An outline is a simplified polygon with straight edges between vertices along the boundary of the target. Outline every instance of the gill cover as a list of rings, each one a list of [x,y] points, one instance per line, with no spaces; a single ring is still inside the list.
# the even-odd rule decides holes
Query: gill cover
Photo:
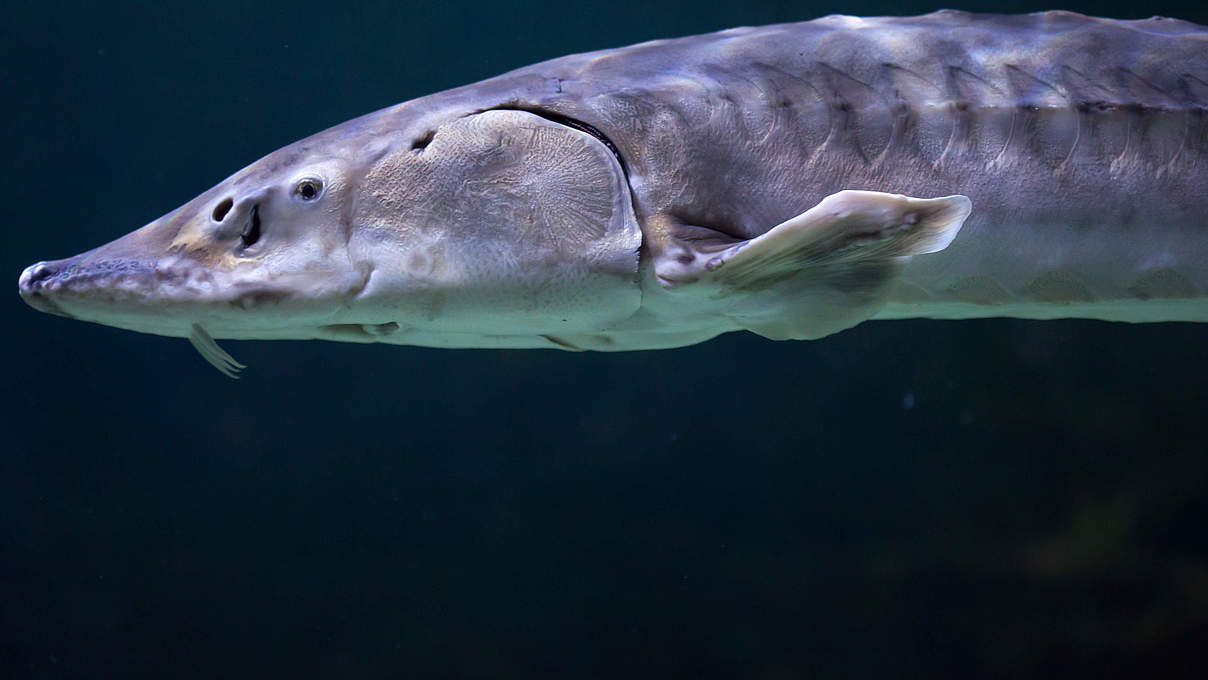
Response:
[[[484,346],[473,337],[503,337],[595,331],[634,314],[641,302],[636,272],[641,239],[624,172],[610,149],[589,133],[518,110],[490,110],[446,122],[417,143],[391,149],[374,163],[363,178],[355,208],[350,249],[354,260],[371,262],[372,274],[362,297],[367,303],[390,306],[375,322],[398,322],[404,330],[446,333],[450,346]]]

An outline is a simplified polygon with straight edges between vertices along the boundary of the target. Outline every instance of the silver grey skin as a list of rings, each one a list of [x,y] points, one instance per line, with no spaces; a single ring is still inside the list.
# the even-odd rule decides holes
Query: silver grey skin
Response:
[[[274,152],[159,220],[92,252],[27,268],[18,282],[23,299],[43,311],[145,332],[188,337],[216,366],[231,374],[241,367],[210,338],[307,338],[451,347],[534,347],[612,350],[676,347],[744,328],[774,339],[820,337],[873,318],[1078,317],[1125,321],[1208,321],[1208,29],[1176,20],[1115,21],[1059,12],[1007,17],[944,11],[918,17],[864,19],[837,15],[802,23],[740,29],[560,58],[405,103],[353,120]]]

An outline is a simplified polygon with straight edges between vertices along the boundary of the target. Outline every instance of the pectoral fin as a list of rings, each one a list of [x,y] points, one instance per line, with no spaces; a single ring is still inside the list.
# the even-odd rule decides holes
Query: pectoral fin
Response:
[[[942,250],[954,239],[972,209],[970,199],[959,195],[927,199],[877,192],[848,190],[833,194],[809,210],[778,225],[762,235],[695,258],[690,266],[680,261],[655,262],[656,273],[667,288],[695,287],[718,299],[726,315],[748,329],[774,339],[820,337],[851,326],[872,316],[883,303],[887,288],[908,257]]]

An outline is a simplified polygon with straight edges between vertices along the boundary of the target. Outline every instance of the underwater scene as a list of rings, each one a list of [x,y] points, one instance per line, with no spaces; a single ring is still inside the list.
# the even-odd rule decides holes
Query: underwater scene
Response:
[[[1136,23],[1101,22],[1030,3],[943,7],[885,2],[418,3],[35,3],[6,5],[0,40],[7,91],[5,272],[19,284],[4,300],[5,405],[0,424],[0,677],[697,678],[968,677],[1204,678],[1208,633],[1208,90],[1208,5],[1070,3],[1059,9]]]

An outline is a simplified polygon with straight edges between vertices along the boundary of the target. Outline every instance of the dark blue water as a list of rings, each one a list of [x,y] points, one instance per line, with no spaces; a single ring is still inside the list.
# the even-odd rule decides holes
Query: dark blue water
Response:
[[[0,427],[0,677],[702,677],[993,676],[1202,677],[1208,629],[1208,325],[1009,321],[874,323],[816,342],[774,343],[743,333],[681,350],[606,355],[534,351],[451,351],[306,342],[225,343],[250,368],[239,383],[221,377],[185,343],[37,314],[12,292],[3,300],[4,407]],[[831,14],[918,13],[934,6],[880,3],[664,2],[626,8],[604,3],[325,3],[297,0],[264,7],[227,3],[6,6],[2,23],[4,268],[12,282],[29,262],[77,253],[150,221],[276,147],[359,114],[545,58],[643,40]],[[1066,8],[1130,18],[1163,13],[1208,24],[1204,5],[1082,3]],[[961,8],[1020,12],[1046,5],[996,4]]]

